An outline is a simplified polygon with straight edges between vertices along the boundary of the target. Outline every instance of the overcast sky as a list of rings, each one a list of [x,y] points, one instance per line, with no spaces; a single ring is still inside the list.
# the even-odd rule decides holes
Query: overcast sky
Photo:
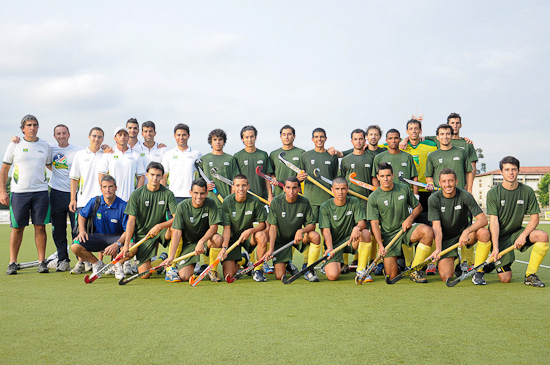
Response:
[[[311,131],[318,126],[327,129],[328,144],[343,150],[351,146],[349,135],[352,129],[378,123],[385,131],[395,126],[405,134],[405,123],[415,111],[424,112],[424,135],[435,135],[435,128],[453,111],[463,116],[462,134],[472,139],[484,152],[487,170],[497,169],[498,160],[512,153],[526,166],[549,165],[549,116],[550,3],[543,1],[393,1],[389,2],[351,1],[102,1],[86,2],[64,1],[2,1],[0,16],[0,146],[3,155],[11,135],[20,135],[20,120],[27,113],[36,115],[40,123],[39,136],[53,143],[52,126],[62,122],[71,128],[71,143],[88,146],[87,133],[93,125],[106,129],[106,142],[113,145],[112,132],[131,117],[157,123],[158,140],[174,148],[173,127],[181,121],[191,127],[190,144],[205,153],[210,152],[206,140],[209,130],[222,127],[228,134],[227,153],[235,153],[243,147],[238,134],[243,125],[252,124],[259,130],[258,147],[269,152],[280,147],[279,128],[288,123],[297,128],[297,147],[312,149]]]

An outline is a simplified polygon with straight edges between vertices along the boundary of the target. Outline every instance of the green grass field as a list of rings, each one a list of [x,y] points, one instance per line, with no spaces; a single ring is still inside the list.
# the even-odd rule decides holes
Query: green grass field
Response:
[[[301,279],[290,285],[284,285],[269,274],[267,283],[256,283],[248,276],[232,284],[203,281],[194,289],[186,283],[170,284],[158,275],[149,280],[138,280],[120,287],[112,275],[89,285],[84,284],[83,276],[64,273],[37,274],[35,269],[22,270],[15,276],[0,275],[0,320],[1,326],[0,363],[164,363],[444,363],[476,364],[481,363],[542,363],[550,361],[548,339],[550,288],[538,289],[523,285],[524,264],[515,262],[513,283],[499,284],[495,274],[486,274],[487,286],[479,287],[467,281],[450,289],[434,275],[426,286],[403,280],[392,286],[386,284],[381,277],[375,277],[375,282],[358,286],[353,283],[354,274],[346,274],[337,282],[329,282],[321,275],[321,283],[310,283]],[[27,230],[18,262],[36,260],[32,228]],[[4,271],[8,263],[9,225],[0,225],[0,233],[5,240],[0,250]],[[550,268],[540,268],[539,277],[550,286]],[[49,236],[47,254],[54,252],[54,243]],[[519,260],[528,261],[528,254],[517,254]],[[549,230],[550,225],[539,225],[541,229]],[[550,266],[548,255],[542,264]]]

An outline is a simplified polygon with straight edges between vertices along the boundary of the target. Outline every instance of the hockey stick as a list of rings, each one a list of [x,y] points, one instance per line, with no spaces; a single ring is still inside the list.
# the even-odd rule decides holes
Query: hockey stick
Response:
[[[279,253],[286,249],[294,244],[294,240],[293,240],[275,251],[273,253],[270,257],[264,258],[266,259],[263,258],[252,265],[251,265],[244,269],[239,272],[232,277],[229,276],[229,274],[225,276],[225,279],[227,283],[231,283],[252,271],[253,269],[262,264],[270,260],[274,257]]]
[[[207,184],[212,183],[212,182],[206,175],[200,166],[201,162],[202,164],[202,158],[201,160],[200,158],[196,160],[194,164],[196,169],[199,173],[201,177],[205,180]],[[222,197],[217,190],[215,186],[214,189],[212,191],[220,201],[221,202],[223,203],[223,199]]]
[[[190,276],[189,282],[192,287],[195,287],[199,282],[203,280],[210,271],[218,265],[221,260],[220,259],[220,255],[218,255],[218,256],[213,263],[206,268],[197,278],[191,277]],[[241,240],[239,239],[232,245],[227,249],[226,253],[229,253],[241,243]]]
[[[25,269],[39,266],[39,262],[40,261],[36,260],[34,261],[21,263],[17,264],[17,270]],[[45,260],[46,264],[58,258],[58,252],[56,251],[53,253]]]
[[[486,261],[466,272],[454,280],[450,280],[452,279],[450,278],[447,279],[446,284],[448,287],[453,287],[462,281],[473,275],[474,273],[483,268],[487,265],[494,261],[494,257],[490,256]],[[512,245],[503,251],[499,253],[501,257],[506,254],[514,250],[514,246],[512,243]],[[497,264],[501,263],[499,259],[496,263]]]
[[[123,278],[119,281],[119,285],[125,285],[130,282],[136,279],[146,275],[150,273],[151,273],[164,266],[161,264],[159,265],[151,268],[141,273],[139,273],[127,279]],[[194,251],[187,254],[174,259],[171,264],[184,260],[191,257],[195,255]]]
[[[384,255],[380,255],[366,268],[361,276],[356,276],[355,279],[355,283],[359,285],[361,285],[365,279],[372,271],[380,261],[382,261],[385,256],[385,253]],[[400,237],[404,232],[402,228],[394,237],[385,248],[386,253],[392,246]]]
[[[256,169],[256,174],[262,178],[272,183],[277,184],[280,188],[284,188],[284,184],[269,176],[264,174],[262,171],[262,165],[258,165]]]
[[[358,173],[354,172],[349,175],[350,182],[356,185],[372,191],[376,190],[377,188],[377,187],[359,180],[356,180],[355,178],[357,174]]]
[[[320,174],[320,170],[319,168],[315,168],[314,171],[314,175],[322,180],[326,183],[331,185],[332,186],[333,185],[333,181],[325,177]],[[348,192],[349,194],[361,199],[368,201],[368,198],[354,191],[350,190],[348,190]]]
[[[211,174],[212,176],[220,181],[225,183],[230,186],[233,186],[233,182],[227,178],[217,173],[218,168],[214,166],[211,170]],[[259,199],[259,200],[265,204],[270,205],[270,203],[266,200],[265,199],[249,190],[246,191],[251,195],[254,196]]]
[[[99,276],[111,268],[116,264],[123,258],[122,253],[121,251],[110,263],[106,265],[100,270],[95,274],[91,275],[92,276],[86,275],[84,278],[85,283],[90,284],[88,283],[93,283]],[[130,247],[129,251],[136,249],[142,244],[147,241],[150,237],[151,236],[147,235],[141,240],[135,244],[131,247]]]
[[[278,157],[281,162],[282,162],[289,168],[298,174],[305,172],[296,166],[290,162],[284,159],[286,152],[281,152]],[[310,176],[308,174],[307,176],[307,180],[314,184],[329,194],[334,197],[333,193],[328,189]]]
[[[348,241],[342,244],[328,254],[325,253],[322,257],[310,265],[308,266],[289,278],[285,275],[281,278],[281,281],[285,284],[289,284],[305,274],[306,272],[310,271],[315,268],[316,265],[326,260],[331,256],[339,251],[343,250],[345,247],[349,245],[350,241],[348,239]]]
[[[405,183],[412,185],[414,185],[428,189],[427,188],[427,184],[404,178],[403,176],[398,176],[399,180]],[[433,186],[433,190],[436,191],[441,190],[441,189],[435,186]]]

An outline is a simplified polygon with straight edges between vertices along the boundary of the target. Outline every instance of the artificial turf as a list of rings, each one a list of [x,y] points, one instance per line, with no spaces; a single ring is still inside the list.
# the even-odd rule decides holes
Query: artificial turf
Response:
[[[204,281],[194,288],[185,283],[166,283],[160,275],[148,280],[136,280],[123,287],[111,275],[86,286],[81,275],[63,273],[37,274],[35,268],[20,271],[14,276],[0,275],[0,320],[1,326],[0,363],[167,363],[452,363],[465,364],[488,363],[544,363],[550,360],[548,341],[550,287],[541,289],[525,286],[522,279],[526,264],[515,263],[512,284],[501,284],[494,273],[486,274],[487,286],[480,287],[466,281],[450,289],[436,276],[430,276],[428,284],[416,284],[406,279],[390,286],[379,275],[372,284],[354,285],[353,274],[344,275],[338,282],[329,282],[320,274],[321,283],[310,283],[300,279],[290,285],[284,285],[269,274],[267,283],[257,283],[247,276],[232,284]],[[26,232],[18,262],[36,260],[36,253],[31,226]],[[5,269],[8,263],[9,225],[0,225],[0,236],[5,237],[0,252]],[[540,268],[538,276],[550,286],[550,268]],[[48,240],[48,255],[55,250],[51,235]],[[525,254],[517,254],[517,260],[528,261],[530,250]],[[549,231],[550,225],[539,225],[540,229]],[[550,267],[550,255],[542,262]]]

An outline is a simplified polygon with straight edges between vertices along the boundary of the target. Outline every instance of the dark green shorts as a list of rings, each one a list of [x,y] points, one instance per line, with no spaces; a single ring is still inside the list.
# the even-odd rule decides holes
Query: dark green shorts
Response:
[[[349,254],[355,254],[356,252],[351,245],[344,247],[344,249],[339,251],[333,255],[330,259],[326,261],[327,264],[333,262],[340,262],[342,265],[344,262],[344,253]],[[341,239],[337,241],[333,241],[333,249],[335,249],[340,246],[340,245],[349,241],[350,236],[348,236],[344,239]],[[326,249],[326,244],[325,246],[325,251]]]
[[[166,229],[161,230],[159,234],[155,237],[149,239],[138,247],[136,255],[136,259],[140,265],[150,260],[154,255],[155,257],[157,249],[159,242],[163,247],[167,248],[170,241],[164,238],[168,228],[164,228]],[[144,237],[136,237],[136,241],[138,241]]]
[[[244,248],[250,255],[256,246],[252,246],[250,242],[250,238],[249,238],[231,251],[228,255],[226,259],[226,260],[239,261],[242,259],[242,248]],[[234,241],[230,241],[229,246],[230,247],[236,242]]]
[[[517,231],[509,235],[503,237],[499,237],[499,251],[501,252],[507,248],[513,245],[515,241],[524,231],[526,227],[522,227]],[[495,266],[498,268],[508,265],[511,265],[515,260],[515,255],[513,250],[500,259],[500,264]],[[524,252],[535,243],[530,241],[528,236],[526,242],[527,243],[518,251]]]
[[[412,227],[399,238],[392,246],[386,254],[385,257],[394,257],[402,255],[402,247],[401,249],[402,243],[409,246],[413,246],[417,243],[411,243],[411,237],[414,231],[420,224],[413,223]],[[383,245],[386,247],[397,233],[390,235],[385,234],[382,232]]]
[[[191,265],[195,265],[196,263],[200,261],[200,255],[195,255],[183,261],[177,263],[178,269]],[[194,251],[196,247],[196,243],[192,243],[194,244],[183,244],[182,250],[180,254],[180,256],[182,256],[189,253]],[[208,255],[209,250],[206,243],[205,242],[204,247],[205,251],[204,254]]]
[[[292,261],[293,249],[294,248],[296,248],[300,252],[304,252],[304,250],[309,246],[309,242],[308,244],[301,243],[298,245],[294,245],[284,250],[276,255],[276,257],[273,257],[273,264],[280,263],[286,263],[290,261]],[[287,242],[284,243],[276,241],[274,250],[276,251],[278,249],[284,246]]]

